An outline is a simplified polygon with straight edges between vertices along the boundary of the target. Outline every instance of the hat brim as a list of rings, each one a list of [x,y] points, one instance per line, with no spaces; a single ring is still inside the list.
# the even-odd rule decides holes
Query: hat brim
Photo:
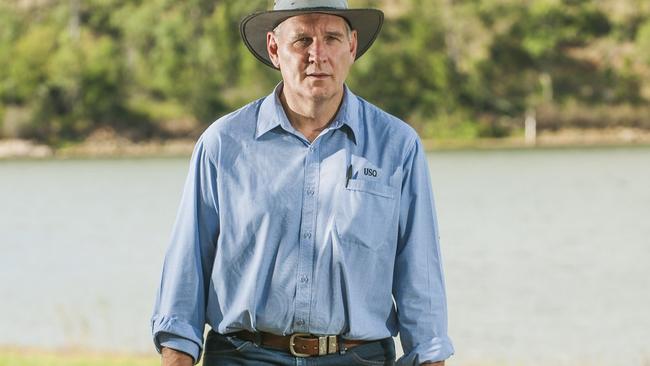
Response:
[[[312,13],[321,13],[339,16],[345,19],[350,25],[352,29],[357,31],[357,48],[356,59],[362,56],[370,47],[377,37],[381,29],[383,23],[384,15],[382,11],[375,9],[345,9],[323,8],[307,8],[296,10],[285,10],[258,12],[247,16],[240,23],[240,33],[245,44],[255,57],[265,64],[273,68],[277,69],[273,64],[268,54],[266,41],[266,34],[274,29],[282,22],[291,17],[303,14]]]

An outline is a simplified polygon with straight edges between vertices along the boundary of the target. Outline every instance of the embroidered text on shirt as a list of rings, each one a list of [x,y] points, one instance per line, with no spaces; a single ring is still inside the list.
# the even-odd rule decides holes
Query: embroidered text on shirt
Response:
[[[368,176],[377,177],[378,173],[377,170],[369,168],[365,168],[363,169],[364,175]]]

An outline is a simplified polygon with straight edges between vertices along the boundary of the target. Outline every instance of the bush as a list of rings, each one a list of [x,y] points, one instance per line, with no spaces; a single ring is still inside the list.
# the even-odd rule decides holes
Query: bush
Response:
[[[624,127],[644,129],[650,129],[650,107],[646,106],[641,107],[628,104],[612,105],[603,105],[595,106],[573,103],[564,106],[548,105],[539,109],[537,115],[537,125],[539,130],[557,130],[561,128],[570,128],[587,129],[592,128],[599,129],[617,127]]]

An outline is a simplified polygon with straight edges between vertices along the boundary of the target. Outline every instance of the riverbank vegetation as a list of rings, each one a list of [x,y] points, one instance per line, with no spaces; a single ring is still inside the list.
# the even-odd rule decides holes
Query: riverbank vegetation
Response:
[[[409,122],[425,139],[463,141],[484,138],[497,139],[523,135],[524,120],[535,121],[539,132],[599,130],[649,131],[650,123],[650,3],[645,0],[530,0],[349,0],[351,7],[376,6],[386,11],[386,23],[376,45],[357,62],[348,83],[356,93]],[[255,60],[241,42],[237,23],[245,14],[269,7],[269,1],[159,0],[7,0],[0,3],[0,138],[28,139],[57,148],[107,135],[134,142],[175,139],[192,139],[218,117],[268,93],[279,80],[279,74]]]

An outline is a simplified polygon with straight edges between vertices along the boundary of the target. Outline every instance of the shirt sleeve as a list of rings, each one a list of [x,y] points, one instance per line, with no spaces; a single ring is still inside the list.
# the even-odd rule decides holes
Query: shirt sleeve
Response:
[[[197,143],[192,156],[190,166],[176,220],[172,231],[171,240],[165,256],[160,284],[156,298],[151,324],[155,347],[159,353],[163,344],[191,355],[196,363],[199,363],[203,342],[207,293],[219,232],[219,215],[217,201],[217,169],[215,161],[206,148],[203,135]]]
[[[402,195],[400,203],[399,232],[393,286],[393,293],[397,309],[400,338],[405,355],[398,360],[397,365],[416,365],[428,361],[441,361],[450,357],[454,352],[453,346],[447,334],[447,315],[446,296],[440,251],[438,227],[428,165],[423,147],[420,141],[417,137],[406,157],[403,167]]]

